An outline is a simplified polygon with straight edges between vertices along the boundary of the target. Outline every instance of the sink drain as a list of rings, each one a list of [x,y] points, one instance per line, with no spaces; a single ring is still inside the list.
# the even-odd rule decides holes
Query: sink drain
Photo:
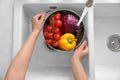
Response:
[[[116,35],[112,35],[108,38],[107,45],[108,47],[111,51],[116,52],[120,51],[120,36],[115,34]]]

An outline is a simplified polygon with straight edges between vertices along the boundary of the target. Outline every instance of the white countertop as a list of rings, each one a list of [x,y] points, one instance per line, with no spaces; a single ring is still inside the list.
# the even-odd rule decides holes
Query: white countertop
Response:
[[[12,46],[12,9],[13,5],[12,5],[14,0],[0,0],[0,80],[3,80],[5,74],[9,64],[11,61]]]

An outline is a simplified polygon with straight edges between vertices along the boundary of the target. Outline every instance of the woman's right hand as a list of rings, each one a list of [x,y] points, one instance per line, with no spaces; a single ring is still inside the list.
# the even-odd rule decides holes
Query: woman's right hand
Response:
[[[87,44],[86,40],[85,42],[84,40],[83,42],[75,51],[72,57],[72,59],[76,59],[79,60],[77,59],[81,60],[88,55],[89,50]]]

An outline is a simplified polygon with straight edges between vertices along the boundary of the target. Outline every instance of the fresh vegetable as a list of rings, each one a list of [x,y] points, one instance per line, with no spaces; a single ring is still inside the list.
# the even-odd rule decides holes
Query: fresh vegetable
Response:
[[[59,41],[59,47],[64,50],[69,50],[73,49],[76,45],[77,38],[76,40],[75,37],[73,34],[69,33],[64,33],[66,34],[62,35]]]
[[[52,24],[52,27],[55,23],[55,19],[53,14],[51,17],[50,15],[49,22],[51,26]]]
[[[52,25],[53,26],[55,22],[56,21],[52,20],[50,21],[50,25]]]
[[[58,42],[61,36],[61,32],[60,29],[49,25],[50,26],[48,26],[45,28],[43,34],[44,32],[44,35],[46,42],[47,45],[50,45],[54,47],[58,47]]]
[[[59,28],[55,28],[54,31],[55,34],[58,34],[58,32],[61,36],[61,32]]]
[[[50,16],[49,19],[49,24],[52,26],[59,28],[62,26],[62,21],[60,20],[62,16],[60,13],[56,13],[56,14]]]
[[[58,28],[60,28],[62,25],[62,21],[60,20],[56,20],[54,26]]]
[[[43,34],[44,32],[44,36],[46,39],[51,38],[53,37],[53,33],[52,30],[53,32],[53,27],[51,26],[47,26],[44,31]]]
[[[46,43],[47,45],[51,45],[52,43],[52,39],[46,39]]]
[[[47,36],[47,32],[44,31],[43,33],[46,40]]]
[[[59,40],[61,36],[59,35],[61,34],[54,34],[53,39],[55,40]]]
[[[46,28],[48,32],[52,32],[53,28],[52,26],[49,26]]]
[[[49,21],[54,20],[55,20],[54,15],[52,15],[49,17]]]
[[[54,47],[58,47],[59,43],[58,41],[53,40],[52,46]]]
[[[61,36],[61,32],[59,28],[54,28],[54,34],[53,39],[58,41],[59,40]]]
[[[53,33],[51,32],[52,33],[47,33],[47,38],[52,38],[53,37]]]
[[[66,33],[71,33],[75,35],[76,35],[76,31],[79,29],[79,26],[77,26],[78,20],[78,18],[75,18],[77,17],[72,14],[65,14],[64,16],[63,14],[62,20],[62,24],[63,22],[61,29],[61,30],[63,34]]]
[[[53,33],[44,32],[44,36],[46,39],[51,38],[53,37]]]
[[[60,13],[56,13],[54,17],[56,21],[57,20],[60,20],[62,16]]]

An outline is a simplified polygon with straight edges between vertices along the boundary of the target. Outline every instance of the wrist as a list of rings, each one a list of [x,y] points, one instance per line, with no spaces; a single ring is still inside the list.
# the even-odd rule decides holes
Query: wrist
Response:
[[[40,32],[41,31],[35,30],[33,30],[32,33],[35,37],[38,37]]]
[[[81,60],[79,58],[72,56],[71,59],[72,64],[74,62],[78,62],[79,61],[80,63]]]
[[[72,58],[76,60],[76,59],[81,61],[82,59],[83,58],[79,55],[73,54]]]

